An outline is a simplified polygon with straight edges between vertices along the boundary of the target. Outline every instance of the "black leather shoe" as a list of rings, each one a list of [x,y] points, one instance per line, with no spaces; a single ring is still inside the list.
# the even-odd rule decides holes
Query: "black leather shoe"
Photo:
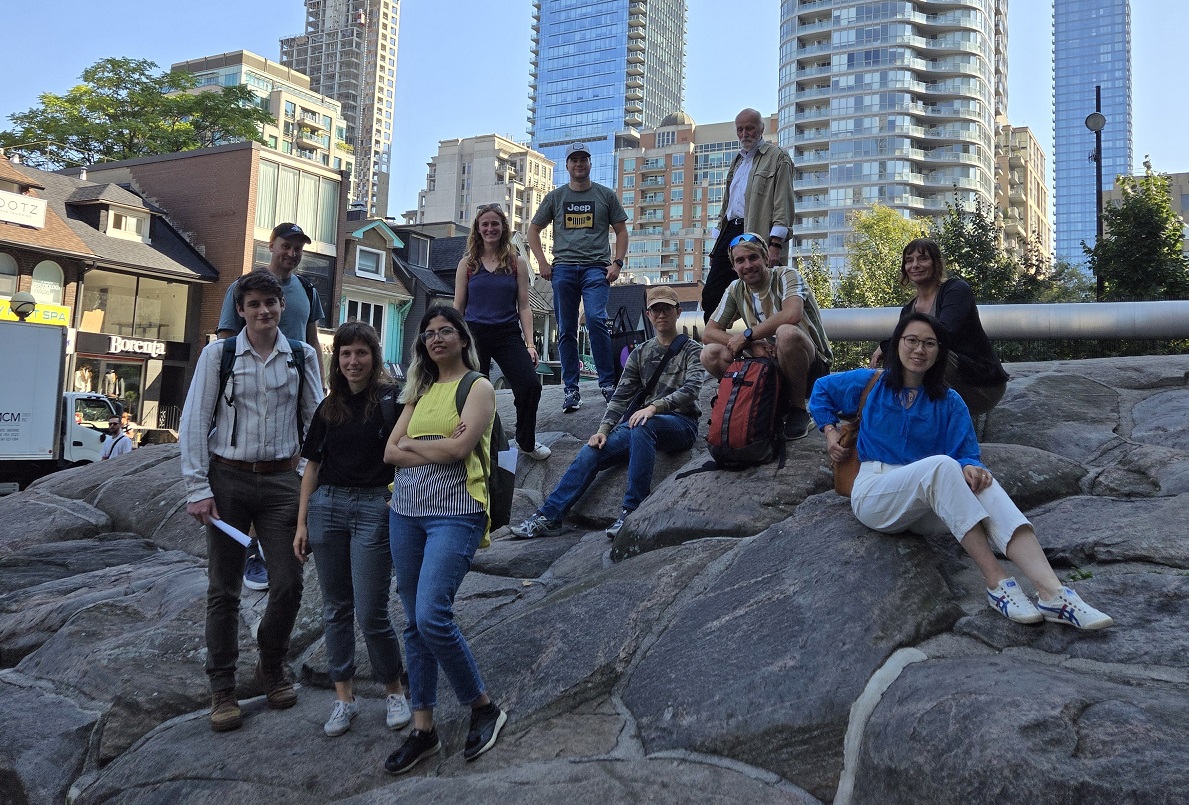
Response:
[[[471,720],[464,751],[464,757],[467,762],[473,760],[493,746],[496,742],[500,731],[507,720],[507,714],[492,703],[485,707],[472,710]]]
[[[441,748],[440,741],[435,729],[424,731],[414,729],[409,735],[401,747],[388,756],[384,765],[385,771],[390,774],[397,775],[407,772],[423,760],[439,752]]]

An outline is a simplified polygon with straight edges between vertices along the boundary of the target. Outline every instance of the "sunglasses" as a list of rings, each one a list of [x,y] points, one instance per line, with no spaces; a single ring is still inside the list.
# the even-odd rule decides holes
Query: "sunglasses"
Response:
[[[674,313],[678,308],[678,306],[666,303],[657,303],[646,308],[655,315],[670,314]]]
[[[476,209],[476,213],[480,214],[487,211],[496,211],[503,212],[503,205],[500,203],[488,203],[490,204],[479,205]]]
[[[729,246],[733,248],[742,242],[749,242],[766,245],[766,241],[764,239],[753,233],[744,233],[731,240]]]

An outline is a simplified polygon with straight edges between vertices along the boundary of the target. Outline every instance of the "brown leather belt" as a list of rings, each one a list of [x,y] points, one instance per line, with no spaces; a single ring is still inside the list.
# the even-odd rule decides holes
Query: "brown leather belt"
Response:
[[[209,457],[211,461],[229,466],[240,470],[257,474],[266,474],[293,470],[297,467],[299,456],[293,456],[289,458],[271,461],[262,461],[252,462],[229,459],[212,453]]]

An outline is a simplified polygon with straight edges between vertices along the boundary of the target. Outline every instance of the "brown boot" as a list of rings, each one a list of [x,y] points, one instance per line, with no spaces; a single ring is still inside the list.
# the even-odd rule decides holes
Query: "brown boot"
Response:
[[[255,669],[255,678],[266,696],[268,707],[272,709],[286,709],[295,705],[297,700],[297,694],[293,683],[282,667],[274,670],[265,670],[259,662]]]
[[[220,732],[235,730],[242,725],[242,714],[233,690],[215,691],[212,695],[212,704],[210,714],[210,726],[213,731]]]

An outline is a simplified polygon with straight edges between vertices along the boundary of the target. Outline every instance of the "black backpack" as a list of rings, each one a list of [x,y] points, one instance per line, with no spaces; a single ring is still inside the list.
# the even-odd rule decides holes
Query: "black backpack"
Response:
[[[510,522],[515,479],[515,473],[500,467],[498,461],[499,453],[508,450],[510,445],[498,414],[495,413],[491,431],[489,455],[483,455],[481,438],[477,445],[476,450],[479,454],[484,473],[487,479],[488,505],[488,515],[491,531],[506,525]],[[479,379],[485,377],[481,372],[471,370],[460,380],[456,393],[456,407],[460,417],[472,386]]]
[[[304,365],[306,343],[285,337],[288,342],[293,355],[293,361],[291,365],[295,366],[298,373],[299,383],[296,411],[299,441],[304,440],[304,421],[302,416],[301,405],[307,380]],[[223,348],[221,355],[219,378],[219,395],[223,395],[231,378],[236,357],[237,335],[222,340]],[[227,398],[227,403],[233,410],[233,420],[231,446],[237,446],[238,411],[235,407],[234,396],[234,384],[231,385],[231,393]],[[209,431],[213,431],[216,425],[217,413],[217,402],[212,415]]]

